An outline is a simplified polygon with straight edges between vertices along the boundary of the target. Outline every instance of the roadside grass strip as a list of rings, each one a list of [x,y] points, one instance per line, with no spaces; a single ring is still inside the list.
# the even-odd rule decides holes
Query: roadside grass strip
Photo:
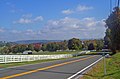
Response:
[[[120,79],[120,52],[114,55],[110,58],[106,58],[106,69],[107,73],[108,74],[104,75],[104,65],[103,61],[99,61],[101,62],[99,63],[95,66],[89,71],[85,74],[84,75],[82,78],[79,79]]]

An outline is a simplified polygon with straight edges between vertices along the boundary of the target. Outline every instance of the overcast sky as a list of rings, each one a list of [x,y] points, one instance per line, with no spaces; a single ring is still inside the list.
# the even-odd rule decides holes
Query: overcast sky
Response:
[[[42,39],[49,40],[66,40],[74,37],[82,39],[101,38],[105,37],[104,36],[105,30],[104,24],[105,25],[104,21],[108,16],[110,12],[109,4],[109,0],[0,0],[0,40],[3,41],[7,41],[26,40],[44,40]],[[115,5],[115,0],[111,3],[114,5]]]

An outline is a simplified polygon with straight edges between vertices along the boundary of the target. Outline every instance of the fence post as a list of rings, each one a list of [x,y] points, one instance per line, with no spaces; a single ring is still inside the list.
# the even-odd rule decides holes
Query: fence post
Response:
[[[7,62],[7,57],[5,55],[4,59],[5,65]]]

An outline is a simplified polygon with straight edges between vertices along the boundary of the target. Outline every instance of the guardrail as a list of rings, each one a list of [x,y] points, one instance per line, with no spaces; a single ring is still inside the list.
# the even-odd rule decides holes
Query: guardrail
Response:
[[[57,59],[64,58],[68,58],[76,56],[80,56],[79,55],[84,53],[88,51],[83,51],[81,52],[80,52],[76,54],[66,54],[52,55],[0,55],[0,63],[5,63],[18,62],[31,61],[41,60],[50,59]]]

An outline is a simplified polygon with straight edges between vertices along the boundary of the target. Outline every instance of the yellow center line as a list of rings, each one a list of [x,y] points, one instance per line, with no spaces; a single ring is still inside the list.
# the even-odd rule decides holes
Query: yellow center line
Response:
[[[16,74],[15,74],[8,76],[0,78],[1,79],[8,79],[21,76],[24,75],[31,74],[29,73],[34,73],[40,71],[49,69],[61,66],[68,64],[75,63],[73,62],[78,62],[82,60],[84,60],[95,57],[96,56],[91,56],[89,57],[80,59],[71,61],[58,64],[57,64],[50,66],[46,67],[33,70],[29,71]]]

